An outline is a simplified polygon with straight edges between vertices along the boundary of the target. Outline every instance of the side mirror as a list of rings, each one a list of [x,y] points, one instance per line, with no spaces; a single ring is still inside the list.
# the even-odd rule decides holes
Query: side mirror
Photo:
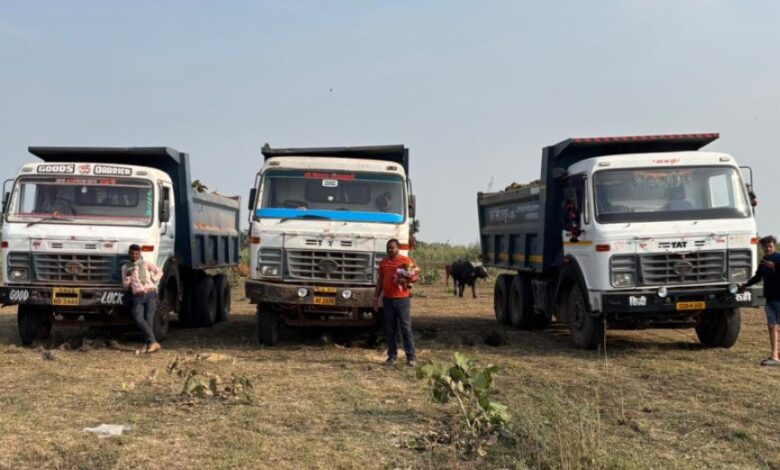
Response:
[[[160,200],[160,222],[165,223],[169,222],[171,214],[170,211],[170,190],[166,187],[162,187],[162,196]]]
[[[170,206],[168,203],[164,202],[161,207],[160,210],[160,222],[165,223],[169,222],[170,220]]]
[[[10,192],[5,192],[2,203],[2,214],[5,214],[7,209],[8,204],[10,197]]]
[[[408,196],[409,200],[409,214],[410,218],[415,218],[416,214],[416,199],[415,195],[411,194]]]
[[[248,202],[248,208],[251,212],[254,209],[255,201],[257,193],[257,188],[254,187],[250,189],[250,190]]]

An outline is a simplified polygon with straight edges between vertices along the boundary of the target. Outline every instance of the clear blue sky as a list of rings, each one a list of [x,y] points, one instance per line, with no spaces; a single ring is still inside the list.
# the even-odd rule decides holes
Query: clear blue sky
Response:
[[[192,153],[195,177],[223,193],[246,195],[261,162],[259,149],[266,141],[275,146],[405,144],[411,149],[412,169],[424,241],[477,241],[476,194],[494,180],[493,188],[538,178],[540,148],[568,137],[654,133],[717,131],[723,136],[710,149],[726,151],[757,170],[760,231],[780,233],[776,212],[768,206],[780,198],[776,177],[780,120],[780,1],[662,1],[536,2],[372,1],[187,2],[0,1],[0,154],[3,178],[9,178],[30,158],[27,145],[169,146]]]

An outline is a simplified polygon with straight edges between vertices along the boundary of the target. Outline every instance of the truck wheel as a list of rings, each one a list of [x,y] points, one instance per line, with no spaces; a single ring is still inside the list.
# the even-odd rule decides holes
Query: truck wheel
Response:
[[[52,324],[51,319],[51,312],[44,308],[32,305],[20,304],[18,308],[17,318],[18,322],[18,329],[22,344],[26,346],[30,345],[37,339],[41,339],[48,338],[51,331]]]
[[[231,289],[229,281],[226,275],[221,274],[214,276],[214,282],[217,293],[218,303],[216,321],[219,322],[224,322],[228,320],[231,307]]]
[[[280,318],[278,313],[273,311],[269,304],[265,303],[259,303],[257,306],[257,316],[258,340],[260,344],[268,346],[273,346],[278,343],[280,334]]]
[[[217,292],[213,278],[208,275],[199,276],[194,297],[194,304],[192,307],[196,326],[205,327],[211,327],[216,321],[217,315],[218,299]]]
[[[499,324],[509,324],[510,320],[509,310],[510,306],[509,293],[513,275],[501,274],[497,276],[494,288],[494,313]]]
[[[166,299],[159,302],[155,313],[153,327],[153,331],[156,341],[162,341],[166,337],[169,328],[171,308],[169,300],[166,295]]]
[[[510,300],[509,305],[509,309],[511,324],[516,328],[528,330],[532,328],[534,324],[534,315],[532,309],[532,296],[529,279],[525,276],[519,274],[513,277],[509,293]]]
[[[741,325],[741,318],[740,309],[722,309],[705,311],[700,314],[695,329],[698,337],[701,343],[708,347],[730,348],[735,344],[739,334]]]
[[[595,349],[604,342],[604,325],[603,320],[592,316],[587,306],[584,296],[580,287],[575,285],[569,292],[566,304],[567,308],[567,317],[571,336],[574,343],[577,347],[585,349]]]

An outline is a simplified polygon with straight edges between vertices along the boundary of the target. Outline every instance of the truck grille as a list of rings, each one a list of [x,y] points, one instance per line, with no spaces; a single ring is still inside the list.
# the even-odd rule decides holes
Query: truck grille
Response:
[[[294,250],[287,250],[287,270],[291,278],[306,280],[324,280],[336,282],[350,282],[363,283],[370,282],[372,278],[372,272],[371,253],[353,252],[341,252]]]
[[[108,255],[62,254],[44,254],[36,253],[33,257],[33,265],[36,281],[49,283],[56,282],[74,282],[102,284],[119,284],[118,268],[117,264],[118,260],[116,256]]]
[[[643,255],[639,257],[641,277],[644,285],[663,285],[687,283],[721,282],[727,279],[726,272],[726,251],[703,251],[691,253],[674,253]]]

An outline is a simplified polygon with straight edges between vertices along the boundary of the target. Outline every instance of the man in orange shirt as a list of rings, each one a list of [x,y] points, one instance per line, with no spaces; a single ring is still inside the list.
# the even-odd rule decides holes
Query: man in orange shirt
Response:
[[[410,307],[410,294],[407,288],[394,282],[394,276],[397,270],[404,265],[412,266],[414,262],[409,258],[399,254],[400,242],[396,239],[392,239],[387,242],[387,255],[379,264],[377,285],[374,294],[374,310],[378,311],[379,296],[383,294],[383,309],[388,349],[388,357],[386,361],[386,366],[393,366],[397,360],[397,331],[400,324],[407,365],[411,367],[415,366],[415,351],[411,324]]]

